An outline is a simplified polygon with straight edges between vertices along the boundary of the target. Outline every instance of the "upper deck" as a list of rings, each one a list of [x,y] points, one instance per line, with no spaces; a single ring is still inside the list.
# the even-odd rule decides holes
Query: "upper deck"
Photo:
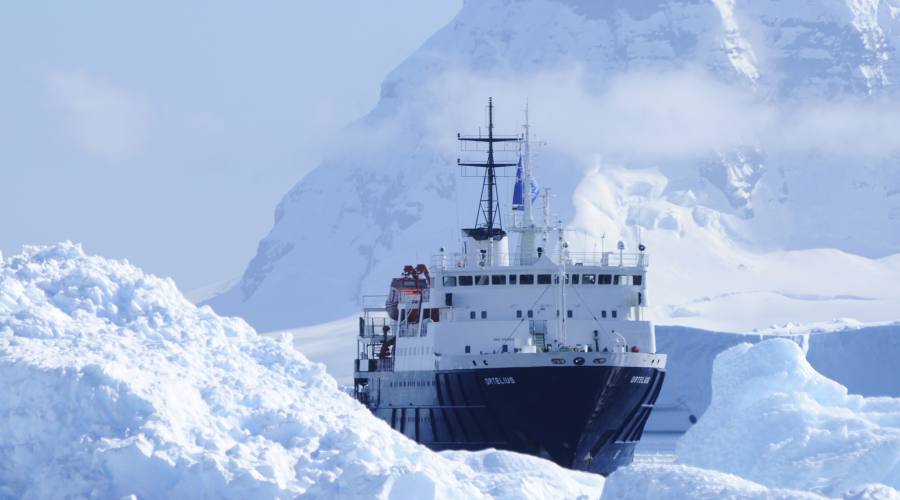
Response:
[[[484,258],[473,259],[464,252],[443,252],[432,255],[430,269],[434,272],[438,270],[449,272],[456,270],[480,270],[486,267],[521,267],[532,266],[540,260],[540,256],[526,256],[516,253],[504,253],[488,255]],[[605,268],[635,268],[646,269],[649,264],[649,255],[644,252],[609,252],[568,252],[562,260],[563,265],[567,267],[586,266]]]

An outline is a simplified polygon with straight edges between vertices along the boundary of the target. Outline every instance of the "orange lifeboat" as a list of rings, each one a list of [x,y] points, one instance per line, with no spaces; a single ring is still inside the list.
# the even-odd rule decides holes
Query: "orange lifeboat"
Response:
[[[427,268],[424,264],[420,264],[415,267],[411,265],[406,265],[401,277],[392,279],[390,291],[385,306],[386,311],[392,320],[402,319],[410,323],[416,323],[419,319],[419,310],[422,298],[422,292],[429,287],[430,277]],[[402,299],[411,296],[413,300],[403,301],[412,306],[407,308],[406,318],[400,318],[399,305]]]

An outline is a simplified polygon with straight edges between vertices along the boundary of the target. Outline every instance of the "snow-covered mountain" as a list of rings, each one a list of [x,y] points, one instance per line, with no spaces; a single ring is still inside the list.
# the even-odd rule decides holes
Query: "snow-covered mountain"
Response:
[[[239,283],[209,302],[218,312],[241,315],[262,331],[326,321],[352,314],[362,293],[385,293],[389,277],[409,263],[427,262],[439,247],[455,247],[458,227],[473,224],[479,181],[458,177],[455,134],[482,126],[484,103],[492,95],[498,107],[497,132],[517,132],[528,100],[536,133],[547,143],[536,156],[540,185],[553,188],[555,210],[577,230],[570,243],[590,250],[622,240],[631,245],[639,238],[650,247],[653,305],[657,320],[716,329],[748,329],[788,320],[806,322],[845,316],[867,321],[895,319],[900,302],[900,202],[900,142],[894,134],[900,123],[900,61],[900,0],[794,1],[758,0],[636,0],[601,2],[569,0],[467,1],[455,19],[387,77],[376,109],[337,138],[325,160],[287,193],[275,211],[275,223]]]

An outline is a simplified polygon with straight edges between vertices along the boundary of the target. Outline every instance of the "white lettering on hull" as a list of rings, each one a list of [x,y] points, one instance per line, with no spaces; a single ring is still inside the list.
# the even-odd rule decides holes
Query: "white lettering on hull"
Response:
[[[517,383],[511,375],[506,377],[485,377],[484,380],[485,385],[509,385]]]

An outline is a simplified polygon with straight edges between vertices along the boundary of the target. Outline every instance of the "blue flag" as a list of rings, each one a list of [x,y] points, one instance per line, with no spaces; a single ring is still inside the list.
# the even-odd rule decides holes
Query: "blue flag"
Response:
[[[513,196],[512,206],[513,210],[524,210],[524,188],[522,159],[520,155],[516,173],[516,179]],[[538,184],[534,178],[532,178],[530,187],[531,201],[534,202],[537,198],[539,190]]]

